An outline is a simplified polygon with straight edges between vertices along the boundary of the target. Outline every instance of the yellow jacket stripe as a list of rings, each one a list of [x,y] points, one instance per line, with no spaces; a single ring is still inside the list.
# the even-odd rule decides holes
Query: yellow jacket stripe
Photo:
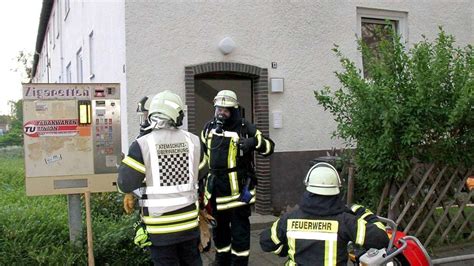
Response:
[[[229,169],[233,168],[237,166],[236,157],[237,159],[237,146],[235,142],[231,139],[229,144],[228,159],[228,167]],[[239,190],[237,173],[238,172],[234,171],[228,174],[229,176],[229,180],[231,191],[231,195],[237,195],[239,194]]]
[[[188,230],[194,228],[198,226],[198,221],[196,218],[195,220],[187,222],[180,223],[169,225],[155,226],[157,225],[147,225],[146,228],[147,231],[152,234],[162,234],[179,232]]]
[[[217,197],[216,199],[216,203],[224,203],[229,202],[235,200],[236,200],[240,197],[240,193],[239,195],[229,196],[221,197]],[[255,188],[250,191],[251,195],[255,196],[256,191]]]
[[[269,141],[266,139],[264,139],[266,147],[266,149],[264,153],[262,153],[262,155],[266,155],[270,153],[271,151],[271,145],[270,141]]]
[[[337,240],[326,240],[325,243],[325,250],[324,265],[327,266],[331,266],[336,265],[337,261]]]
[[[357,229],[356,240],[356,244],[363,245],[365,241],[366,227],[366,223],[367,223],[364,219],[360,218],[359,218],[357,222]]]
[[[351,206],[351,210],[355,213],[358,209],[362,207],[361,205],[355,204]]]
[[[278,249],[272,252],[275,253],[273,254],[279,255],[281,252],[283,248],[283,245],[280,245]]]
[[[198,169],[201,170],[205,167],[208,161],[208,157],[207,154],[204,154],[204,156],[201,161],[199,165]]]
[[[375,222],[374,224],[380,229],[385,231],[386,229],[382,222]]]
[[[145,216],[142,217],[144,223],[148,225],[159,224],[167,224],[172,223],[179,222],[192,219],[193,218],[197,218],[198,216],[198,209],[178,214],[168,215],[163,215],[159,217]]]
[[[239,201],[236,201],[232,202],[224,204],[217,204],[217,209],[218,211],[223,210],[225,210],[242,206],[247,205],[247,203]],[[256,203],[255,202],[256,197],[252,197],[252,198],[249,203],[250,204]]]
[[[296,242],[295,238],[289,237],[288,238],[288,256],[289,260],[287,261],[286,265],[296,265],[295,260],[296,245],[295,242]]]
[[[278,223],[280,219],[277,219],[273,224],[271,230],[271,238],[272,240],[275,245],[279,245],[281,242],[277,235],[277,229]],[[280,252],[281,250],[282,245],[280,248]]]
[[[257,140],[257,142],[256,149],[260,148],[260,147],[262,144],[262,133],[258,130],[257,129],[255,136]]]
[[[128,156],[127,156],[121,161],[125,164],[135,170],[141,173],[145,174],[145,166],[141,163]]]

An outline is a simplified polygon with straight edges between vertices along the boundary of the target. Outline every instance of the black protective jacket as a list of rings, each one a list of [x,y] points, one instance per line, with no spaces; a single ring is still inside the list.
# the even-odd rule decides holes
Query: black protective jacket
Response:
[[[210,200],[214,209],[218,211],[242,206],[246,204],[239,200],[239,195],[242,191],[242,188],[250,181],[249,189],[253,196],[251,203],[255,202],[255,191],[256,179],[253,165],[254,151],[257,151],[260,155],[267,156],[272,155],[274,148],[274,143],[268,137],[264,137],[262,133],[253,124],[246,120],[241,118],[237,109],[234,109],[231,118],[225,122],[222,133],[218,133],[216,130],[217,125],[214,120],[208,122],[205,126],[201,133],[201,156],[202,160],[199,169],[203,169],[207,163],[209,169],[209,173],[207,177],[204,201],[206,205]],[[245,148],[238,144],[246,141]]]
[[[334,196],[326,196],[316,195],[306,191],[299,209],[286,214],[276,221],[271,228],[263,231],[260,237],[260,244],[262,249],[267,252],[273,252],[281,256],[288,256],[287,265],[346,265],[348,257],[347,252],[347,243],[351,241],[366,248],[383,248],[388,246],[389,239],[384,227],[371,212],[360,208],[356,210],[358,215],[345,206],[338,195]]]

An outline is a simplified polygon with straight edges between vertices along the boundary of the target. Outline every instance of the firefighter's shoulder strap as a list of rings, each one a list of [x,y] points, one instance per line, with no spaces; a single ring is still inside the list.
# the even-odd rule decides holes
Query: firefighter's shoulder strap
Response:
[[[212,129],[214,127],[215,121],[213,120],[211,121],[210,121],[206,124],[204,130],[203,128],[204,133],[203,136],[206,140],[207,138],[209,133]]]

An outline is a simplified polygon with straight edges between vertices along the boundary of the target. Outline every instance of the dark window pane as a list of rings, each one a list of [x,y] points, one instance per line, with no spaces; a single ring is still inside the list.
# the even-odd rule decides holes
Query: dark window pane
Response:
[[[390,29],[397,29],[397,21],[391,21],[379,19],[366,18],[362,18],[361,28],[362,40],[373,53],[376,58],[379,58],[379,51],[380,42],[385,39],[391,39]],[[366,55],[363,55],[363,63],[364,77],[370,77],[370,73],[368,73],[367,66],[368,58],[366,58]]]

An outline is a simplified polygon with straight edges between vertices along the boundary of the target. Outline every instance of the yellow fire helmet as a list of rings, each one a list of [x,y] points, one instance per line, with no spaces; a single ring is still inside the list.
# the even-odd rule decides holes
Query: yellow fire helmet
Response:
[[[228,107],[238,108],[239,104],[237,98],[237,96],[235,92],[230,90],[222,90],[218,92],[218,93],[214,98],[214,107],[225,107],[230,108]]]

